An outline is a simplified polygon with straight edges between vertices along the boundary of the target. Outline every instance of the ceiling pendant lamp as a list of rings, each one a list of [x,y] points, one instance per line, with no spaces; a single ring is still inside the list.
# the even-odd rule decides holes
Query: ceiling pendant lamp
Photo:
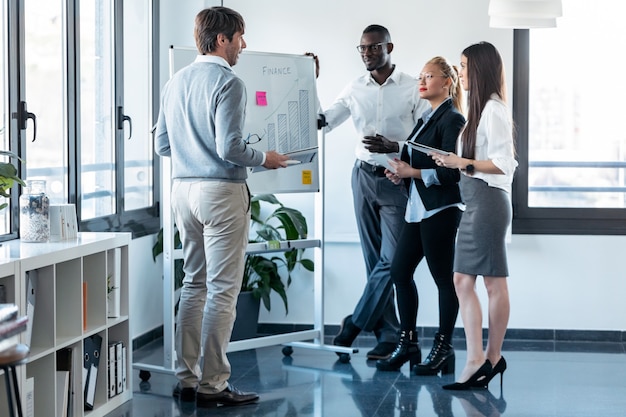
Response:
[[[529,29],[534,28],[551,28],[556,27],[556,18],[562,16],[562,4],[561,0],[490,0],[488,13],[490,17],[490,27],[497,28]]]

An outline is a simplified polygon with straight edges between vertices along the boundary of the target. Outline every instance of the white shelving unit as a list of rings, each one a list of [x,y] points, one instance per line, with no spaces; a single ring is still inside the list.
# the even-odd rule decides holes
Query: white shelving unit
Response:
[[[23,407],[26,406],[25,379],[34,378],[34,416],[53,416],[57,405],[57,391],[61,389],[56,382],[56,368],[58,351],[72,348],[72,362],[71,379],[73,386],[72,416],[103,416],[132,398],[132,355],[129,319],[129,303],[128,248],[131,238],[129,233],[79,233],[78,238],[70,241],[43,243],[23,243],[18,240],[4,242],[0,248],[0,281],[7,289],[7,301],[17,304],[21,315],[27,315],[26,301],[27,277],[35,271],[37,277],[36,300],[32,325],[29,360],[26,364],[17,368]],[[83,385],[85,377],[83,371],[84,339],[96,334],[102,337],[102,343],[95,389],[94,410],[84,411]],[[122,342],[126,345],[126,385],[120,394],[109,398],[108,344],[113,341]],[[113,274],[119,274],[120,316],[115,318],[107,318],[107,278]],[[26,343],[26,333],[21,333],[22,343]],[[0,416],[5,416],[6,410],[0,407]],[[86,298],[83,297],[83,285],[86,284]]]

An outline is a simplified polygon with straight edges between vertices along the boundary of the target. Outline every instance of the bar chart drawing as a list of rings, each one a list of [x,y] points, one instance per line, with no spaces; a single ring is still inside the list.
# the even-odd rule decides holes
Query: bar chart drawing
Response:
[[[309,99],[310,95],[308,90],[297,89],[295,94],[291,91],[286,92],[298,98],[298,100],[291,100],[289,96],[284,97],[284,101],[279,98],[275,107],[268,109],[268,114],[264,120],[267,124],[264,130],[269,131],[267,148],[283,153],[289,153],[313,147],[316,137],[316,130],[311,131],[310,112]],[[310,137],[313,133],[314,138]],[[297,79],[295,82],[297,87]]]

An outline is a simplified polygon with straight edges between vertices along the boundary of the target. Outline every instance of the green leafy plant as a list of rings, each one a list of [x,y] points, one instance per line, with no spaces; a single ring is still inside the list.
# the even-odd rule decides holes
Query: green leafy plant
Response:
[[[111,293],[116,289],[119,288],[114,286],[113,286],[111,282],[112,274],[109,274],[107,277],[107,295]]]
[[[252,291],[254,296],[262,300],[266,310],[271,311],[271,290],[276,291],[283,301],[286,313],[288,313],[288,304],[286,289],[292,282],[291,274],[298,263],[309,271],[314,271],[314,264],[312,260],[303,258],[304,249],[298,249],[294,248],[284,252],[280,255],[265,256],[261,254],[248,254],[246,257],[242,287],[242,291]],[[251,200],[251,227],[256,236],[249,242],[268,242],[275,241],[305,239],[309,233],[306,219],[299,210],[286,207],[272,194],[254,195]],[[277,207],[266,217],[262,217],[261,201]],[[284,281],[280,271],[286,271],[286,285]]]
[[[17,176],[17,169],[12,163],[8,162],[0,162],[0,196],[7,198],[10,198],[10,188],[16,183],[17,183],[23,186],[27,186],[26,185],[23,180]],[[3,155],[16,158],[21,161],[24,162],[19,156],[12,152],[8,151],[4,151],[0,150],[0,155]],[[9,204],[5,202],[5,203],[0,204],[0,210],[6,207]]]
[[[314,271],[314,261],[302,257],[305,250],[295,248],[278,255],[265,256],[261,254],[250,254],[246,255],[245,265],[241,291],[252,291],[255,297],[262,300],[266,310],[271,311],[271,292],[275,290],[282,300],[288,314],[288,303],[286,290],[292,281],[291,273],[299,263],[308,271]],[[264,194],[251,197],[251,230],[256,236],[249,241],[254,243],[287,240],[305,239],[309,233],[306,219],[299,210],[286,207],[272,194]],[[183,259],[175,259],[174,272],[175,289],[181,288],[184,276],[183,265]],[[163,252],[163,228],[157,234],[157,239],[152,249],[153,261]],[[271,212],[267,217],[262,217],[262,202],[278,207]],[[175,248],[181,248],[179,232],[175,228],[174,239]],[[285,284],[281,272],[286,273]]]

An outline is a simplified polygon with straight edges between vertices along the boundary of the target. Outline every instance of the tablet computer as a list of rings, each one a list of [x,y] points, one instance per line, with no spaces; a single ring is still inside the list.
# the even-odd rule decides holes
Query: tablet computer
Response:
[[[395,168],[388,162],[392,160],[394,160],[387,155],[389,154],[371,153],[371,156],[374,161],[379,165],[384,167],[390,171],[394,173],[395,173]]]
[[[435,153],[443,155],[448,155],[451,153],[450,152],[431,147],[423,144],[407,141],[406,144],[411,148],[427,154]]]

